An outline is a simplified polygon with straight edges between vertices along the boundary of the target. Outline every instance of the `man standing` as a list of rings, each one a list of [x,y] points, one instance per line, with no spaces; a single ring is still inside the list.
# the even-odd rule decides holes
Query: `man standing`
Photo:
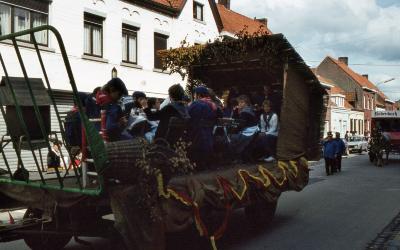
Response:
[[[334,142],[332,132],[328,132],[327,137],[324,141],[323,143],[324,155],[325,163],[326,173],[328,176],[332,174],[335,166],[335,155],[337,151],[336,148],[336,143]]]
[[[341,169],[342,155],[345,153],[346,149],[345,143],[343,141],[340,137],[340,133],[338,132],[336,132],[335,136],[336,136],[335,140],[334,140],[336,144],[336,162],[335,166],[338,172],[341,172]]]

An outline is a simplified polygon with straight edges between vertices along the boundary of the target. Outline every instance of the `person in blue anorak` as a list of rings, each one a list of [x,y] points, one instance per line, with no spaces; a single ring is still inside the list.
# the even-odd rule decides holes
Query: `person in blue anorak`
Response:
[[[124,96],[128,96],[128,91],[123,81],[119,78],[112,78],[107,84],[103,86],[102,91],[108,96],[108,101],[105,106],[107,112],[106,127],[106,131],[109,141],[127,140],[133,138],[130,134],[126,132],[126,128],[128,121],[127,117],[129,114],[130,110],[126,110],[122,109],[121,104],[121,100]]]
[[[340,137],[340,133],[338,132],[336,132],[334,142],[335,140],[336,146],[336,154],[335,169],[339,172],[341,172],[341,167],[342,157],[343,155],[346,151],[346,147],[344,142]]]
[[[190,151],[190,157],[197,165],[198,169],[204,169],[210,166],[213,152],[213,130],[218,117],[222,115],[222,111],[218,111],[217,105],[211,100],[208,89],[201,86],[194,89],[194,101],[190,105],[188,110],[190,117],[188,130],[189,138],[192,143]]]
[[[170,87],[168,91],[169,95],[169,103],[167,104],[159,110],[152,110],[152,107],[148,106],[147,98],[144,102],[144,99],[141,104],[143,107],[148,120],[151,121],[159,121],[157,129],[155,133],[155,139],[160,138],[168,139],[167,136],[168,131],[171,118],[175,117],[180,120],[185,121],[189,120],[189,115],[186,107],[183,101],[185,94],[184,90],[181,85],[175,84]],[[168,141],[173,144],[176,142],[170,141]]]
[[[336,143],[333,139],[333,137],[332,132],[328,132],[327,136],[328,137],[324,139],[323,144],[323,153],[325,161],[326,174],[328,175],[328,176],[332,174],[335,167],[336,155],[337,151],[337,147]]]
[[[237,98],[238,105],[235,109],[233,113],[233,118],[241,122],[240,124],[238,133],[231,135],[231,144],[230,146],[233,157],[240,157],[244,162],[252,161],[254,149],[251,144],[253,140],[259,132],[259,119],[256,115],[250,101],[249,97],[245,95],[242,95]]]

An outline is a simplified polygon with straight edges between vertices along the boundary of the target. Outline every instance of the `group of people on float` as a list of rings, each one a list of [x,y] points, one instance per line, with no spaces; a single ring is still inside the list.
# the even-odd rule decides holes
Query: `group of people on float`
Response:
[[[184,88],[178,84],[171,86],[168,91],[168,97],[161,103],[147,97],[145,93],[140,91],[135,91],[132,95],[128,95],[128,91],[122,80],[118,78],[114,78],[101,88],[97,88],[84,101],[88,118],[100,118],[100,107],[106,110],[106,132],[109,141],[129,140],[138,137],[143,137],[150,142],[158,138],[166,138],[169,128],[171,119],[175,118],[184,122],[186,129],[186,139],[190,142],[189,157],[201,168],[208,168],[212,163],[212,156],[215,152],[215,134],[218,118],[230,118],[237,119],[242,121],[237,133],[231,135],[225,134],[228,144],[224,149],[230,157],[245,161],[249,159],[249,155],[271,162],[275,160],[277,138],[278,134],[278,114],[273,111],[271,101],[266,97],[261,108],[253,105],[249,97],[245,95],[239,95],[232,98],[224,105],[215,95],[212,90],[203,86],[197,87],[193,90],[194,96],[193,102],[185,94]]]

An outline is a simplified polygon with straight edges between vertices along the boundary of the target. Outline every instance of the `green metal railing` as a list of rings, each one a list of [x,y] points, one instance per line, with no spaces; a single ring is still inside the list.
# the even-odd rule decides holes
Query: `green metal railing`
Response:
[[[42,58],[41,51],[35,37],[35,33],[46,31],[50,31],[55,37],[58,43],[61,55],[69,80],[72,89],[74,101],[78,108],[88,143],[94,163],[97,174],[97,186],[88,188],[82,185],[82,175],[75,163],[74,158],[69,150],[67,150],[70,161],[73,165],[74,174],[67,174],[63,175],[58,168],[55,168],[56,174],[57,184],[49,183],[49,180],[45,178],[41,169],[36,155],[33,150],[34,146],[25,121],[23,118],[23,113],[10,78],[5,62],[0,51],[0,60],[6,83],[10,90],[16,111],[18,122],[22,129],[24,134],[24,139],[31,150],[33,158],[41,181],[35,181],[28,179],[23,181],[15,179],[6,154],[4,148],[0,147],[2,157],[6,166],[8,174],[0,176],[0,183],[6,183],[44,189],[55,190],[59,190],[90,195],[99,195],[103,192],[104,184],[104,180],[102,175],[107,163],[107,156],[103,140],[94,126],[89,120],[84,111],[78,92],[70,64],[61,35],[53,26],[46,25],[24,31],[2,36],[0,36],[0,42],[6,40],[11,40],[13,46],[26,84],[27,89],[33,105],[35,116],[39,125],[47,150],[51,151],[49,135],[46,131],[43,117],[37,104],[37,98],[34,93],[19,47],[18,38],[25,35],[30,35],[43,75],[49,97],[51,101],[51,105],[54,109],[60,129],[59,134],[61,135],[63,144],[67,149],[66,140],[66,135],[62,120],[50,82],[45,65]],[[18,167],[26,171],[21,154],[21,150],[18,150],[18,143],[17,139],[11,136],[10,139],[18,159],[19,165]],[[6,118],[6,112],[0,95],[0,109],[7,127],[13,126]],[[66,178],[74,178],[74,185],[65,185]]]

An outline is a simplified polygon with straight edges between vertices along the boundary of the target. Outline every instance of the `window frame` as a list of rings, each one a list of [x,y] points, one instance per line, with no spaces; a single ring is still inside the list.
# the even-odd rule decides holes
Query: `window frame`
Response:
[[[104,54],[104,24],[105,18],[100,16],[95,15],[90,13],[84,12],[84,21],[83,26],[85,31],[85,26],[87,23],[90,27],[90,37],[89,35],[90,43],[90,53],[87,53],[84,48],[84,55],[100,58],[103,58]],[[101,55],[97,55],[93,53],[93,26],[101,27]],[[102,24],[95,22],[97,21],[90,20],[86,20],[90,18],[96,19],[102,22],[100,23]],[[85,40],[85,35],[84,38]]]
[[[204,5],[196,1],[193,1],[193,18],[196,20],[205,22],[204,21]],[[201,9],[201,17],[200,19],[197,15],[197,7],[200,7]]]
[[[155,59],[158,58],[161,62],[161,60],[157,55],[157,51],[159,50],[156,50],[156,37],[163,38],[165,39],[165,45],[166,43],[165,49],[169,48],[168,47],[168,42],[169,36],[165,35],[160,33],[154,32],[154,40],[153,38],[154,42],[154,69],[160,69],[161,71],[162,67],[163,66],[159,67],[157,66],[159,65],[156,65],[157,60]]]
[[[127,55],[127,60],[124,60],[123,55],[121,61],[124,63],[138,65],[138,35],[140,28],[122,23],[122,36],[126,35],[127,37],[127,47],[122,49],[125,50],[125,51]],[[135,49],[136,55],[136,61],[131,61],[129,57],[129,52],[130,46],[129,39],[130,35],[132,37],[134,36],[136,39],[136,51]]]
[[[21,6],[13,5],[6,2],[0,2],[0,4],[4,5],[9,7],[11,11],[10,12],[10,33],[15,33],[15,25],[16,27],[15,20],[15,10],[18,9],[28,12],[29,16],[29,29],[35,28],[33,26],[33,22],[32,18],[33,14],[38,14],[42,15],[46,17],[46,25],[50,24],[49,23],[49,13],[44,13],[46,12],[39,11]],[[49,45],[49,33],[46,29],[45,31],[40,31],[42,32],[46,32],[46,39],[45,43],[38,42],[36,38],[36,40],[37,44],[43,46],[48,47]],[[28,43],[33,43],[33,40],[31,35],[29,35],[29,40],[21,39],[16,38],[16,41]]]

